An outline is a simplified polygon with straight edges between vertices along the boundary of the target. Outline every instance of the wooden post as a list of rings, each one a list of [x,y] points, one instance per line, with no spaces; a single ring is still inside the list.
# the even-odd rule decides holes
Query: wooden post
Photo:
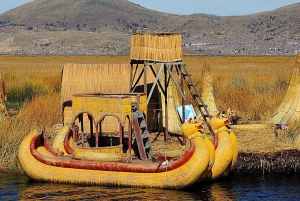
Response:
[[[82,131],[81,136],[82,140],[81,138],[82,146],[83,148],[84,146],[84,121],[83,112],[82,115],[81,113],[79,117],[81,121],[81,133]]]
[[[165,95],[164,93],[165,101],[165,128],[164,137],[164,141],[167,141],[168,129],[168,105],[167,94],[168,96],[167,89],[167,68],[166,70],[167,66],[165,64],[161,64],[164,65],[164,74],[165,78],[164,76],[165,84]]]
[[[99,128],[100,124],[101,123],[97,124],[96,128],[96,132],[95,139],[96,137],[95,142],[95,146],[97,149],[98,145],[99,141],[98,142],[99,134]]]
[[[72,126],[73,138],[74,141],[76,141],[76,131],[75,122]]]
[[[144,94],[145,92],[147,97],[148,96],[147,89],[147,75],[148,77],[147,72],[147,65],[144,60]]]
[[[184,104],[185,106],[185,101],[183,97],[181,98],[182,100],[182,104],[181,102],[182,106],[182,121],[181,119],[182,124],[185,123],[185,108]],[[184,85],[182,69],[182,65],[180,65],[180,83],[182,92],[184,92]],[[183,145],[186,145],[186,138],[183,134]]]
[[[120,141],[119,145],[122,145],[123,143],[123,127],[121,123],[119,121],[119,129]]]
[[[131,59],[130,66],[130,75],[129,88],[130,93],[131,91],[133,80],[133,62]]]
[[[129,119],[129,123],[128,136],[128,152],[127,155],[129,159],[131,155],[132,143],[132,120]]]

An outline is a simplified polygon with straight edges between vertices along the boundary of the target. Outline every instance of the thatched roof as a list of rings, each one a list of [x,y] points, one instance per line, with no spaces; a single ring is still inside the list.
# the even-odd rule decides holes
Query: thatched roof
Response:
[[[294,69],[291,77],[289,86],[285,95],[282,101],[279,106],[276,110],[272,115],[268,123],[277,124],[292,124],[300,121],[300,77],[299,73],[300,63],[300,56],[298,55],[297,54],[295,61],[295,67]]]
[[[130,59],[135,60],[146,60],[150,61],[169,62],[178,61],[182,60],[183,55],[182,52],[182,39],[180,34],[174,33],[152,33],[148,34],[135,34],[131,35],[131,46]]]

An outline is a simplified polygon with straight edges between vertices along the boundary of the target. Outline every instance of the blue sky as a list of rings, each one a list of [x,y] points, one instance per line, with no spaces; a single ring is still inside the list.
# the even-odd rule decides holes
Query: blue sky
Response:
[[[299,0],[130,0],[130,1],[145,7],[151,9],[164,12],[176,14],[187,14],[200,13],[211,14],[223,16],[246,15],[264,11],[268,11],[273,10],[277,8],[299,2]],[[6,0],[1,3],[0,10],[0,14],[1,14],[11,9],[19,6],[26,3],[33,1],[34,0]]]

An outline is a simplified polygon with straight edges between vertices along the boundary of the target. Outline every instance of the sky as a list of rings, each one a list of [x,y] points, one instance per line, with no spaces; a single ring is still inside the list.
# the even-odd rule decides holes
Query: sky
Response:
[[[138,4],[144,7],[155,10],[175,14],[182,14],[187,15],[191,14],[198,13],[212,14],[220,16],[232,16],[252,14],[259,12],[275,10],[277,8],[299,2],[299,0],[128,0],[134,3]],[[3,0],[0,7],[0,14],[1,14],[11,9],[19,6],[26,3],[33,1],[34,0]]]

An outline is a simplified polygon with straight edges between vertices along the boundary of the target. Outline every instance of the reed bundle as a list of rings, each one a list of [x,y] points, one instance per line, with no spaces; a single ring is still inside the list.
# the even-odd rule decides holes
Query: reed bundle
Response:
[[[179,114],[177,110],[176,106],[181,105],[181,96],[178,91],[175,84],[174,84],[173,80],[171,80],[167,89],[167,100],[168,120],[168,131],[171,133],[178,134],[182,134],[181,125],[182,125]],[[166,112],[164,108],[166,107],[165,102],[166,101],[161,101],[162,107],[162,120],[163,118],[162,125],[165,127]],[[162,95],[161,99],[164,100],[165,97]],[[164,79],[164,78],[165,77],[161,78]],[[161,94],[163,94],[162,91]]]
[[[169,62],[178,61],[182,60],[183,55],[182,54],[182,39],[180,34],[172,33],[153,33],[149,34],[135,34],[131,35],[131,46],[130,59],[135,60],[146,60],[150,61]]]
[[[269,123],[278,124],[288,124],[290,125],[294,124],[298,124],[300,120],[299,113],[300,115],[300,104],[299,100],[300,96],[300,77],[299,73],[300,63],[300,55],[296,55],[295,60],[295,67],[292,74],[289,84],[289,86],[285,95],[279,106],[273,114],[269,121]]]
[[[211,67],[208,61],[206,59],[203,66],[202,75],[202,98],[204,102],[207,106],[210,115],[215,116],[219,111],[216,105],[213,92],[212,80],[211,73]]]

